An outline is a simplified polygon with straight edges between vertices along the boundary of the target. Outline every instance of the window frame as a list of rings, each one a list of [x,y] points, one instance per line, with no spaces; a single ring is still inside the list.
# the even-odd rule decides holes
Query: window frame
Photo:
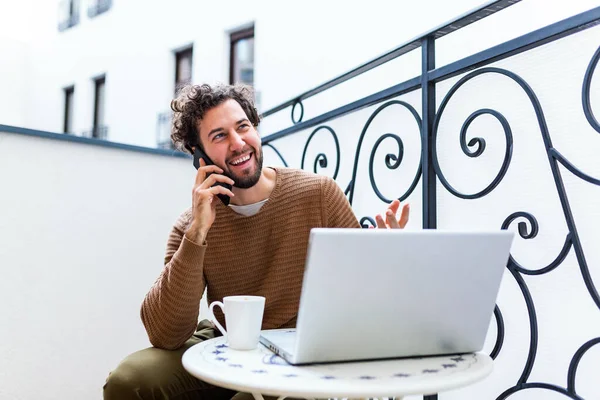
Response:
[[[63,129],[63,133],[69,134],[74,133],[68,129],[70,124],[71,126],[73,116],[70,109],[74,106],[73,99],[74,101],[75,85],[71,85],[63,88],[64,100],[64,108]]]
[[[106,131],[105,133],[106,126],[105,124],[99,125],[98,120],[100,107],[99,96],[100,91],[99,88],[102,84],[104,93],[102,100],[104,104],[102,104],[103,112],[105,112],[106,86],[106,75],[104,74],[93,78],[94,86],[94,107],[93,116],[92,137],[97,138],[106,139]],[[103,132],[100,132],[100,129],[103,129]]]
[[[174,50],[175,62],[175,79],[174,84],[175,88],[175,92],[177,92],[180,86],[184,84],[191,83],[192,79],[193,63],[193,43],[184,47],[179,48]],[[190,62],[190,76],[189,81],[184,82],[180,80],[180,71],[179,67],[181,58],[189,56]]]
[[[254,25],[248,27],[234,31],[230,33],[230,41],[229,64],[229,83],[234,85],[235,65],[235,47],[236,43],[242,40],[251,38],[255,38],[255,29]]]
[[[68,3],[68,15],[59,15],[58,30],[61,32],[66,30],[75,26],[79,23],[80,19],[80,0],[62,0],[59,4],[59,12],[64,3]]]
[[[94,2],[88,6],[88,16],[89,18],[93,18],[97,16],[107,12],[108,11],[112,8],[112,0],[94,0]]]

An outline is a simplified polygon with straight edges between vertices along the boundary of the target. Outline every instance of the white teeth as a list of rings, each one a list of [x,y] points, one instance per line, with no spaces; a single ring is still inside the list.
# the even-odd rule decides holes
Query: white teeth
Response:
[[[247,155],[241,158],[235,160],[231,162],[229,162],[233,165],[237,165],[246,161],[249,160],[250,156],[250,154]]]

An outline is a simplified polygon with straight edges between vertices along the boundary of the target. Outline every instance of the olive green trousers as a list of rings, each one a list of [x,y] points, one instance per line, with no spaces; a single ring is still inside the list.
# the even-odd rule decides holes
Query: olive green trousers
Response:
[[[109,375],[104,386],[104,400],[228,400],[233,398],[237,400],[252,400],[253,396],[247,393],[238,393],[234,391],[214,386],[197,379],[189,374],[184,368],[181,361],[184,352],[193,345],[218,336],[210,321],[205,320],[200,322],[194,335],[179,349],[170,351],[151,347],[134,353],[125,358]]]

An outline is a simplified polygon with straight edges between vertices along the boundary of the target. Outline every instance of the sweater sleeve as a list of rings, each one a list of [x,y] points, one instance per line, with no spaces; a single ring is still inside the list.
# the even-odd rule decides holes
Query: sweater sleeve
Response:
[[[194,243],[184,235],[185,227],[186,213],[184,213],[173,227],[168,240],[166,252],[164,269],[147,294],[142,304],[141,311],[141,318],[151,343],[154,347],[172,350],[181,347],[193,334],[197,326],[201,296],[205,288],[205,281],[203,271],[203,263],[206,245]]]
[[[324,204],[323,209],[323,218],[324,226],[330,228],[359,228],[361,227],[346,197],[341,189],[334,180],[328,177],[323,177],[321,187]]]

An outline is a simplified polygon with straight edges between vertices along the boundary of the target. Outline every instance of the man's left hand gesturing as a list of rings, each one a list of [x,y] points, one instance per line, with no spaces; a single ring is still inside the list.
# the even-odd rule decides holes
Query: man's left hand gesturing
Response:
[[[409,219],[409,215],[410,209],[409,204],[404,204],[401,210],[399,218],[397,219],[396,215],[400,206],[400,201],[396,199],[389,205],[384,218],[381,214],[377,214],[376,217],[377,228],[392,229],[403,229],[406,225]]]

